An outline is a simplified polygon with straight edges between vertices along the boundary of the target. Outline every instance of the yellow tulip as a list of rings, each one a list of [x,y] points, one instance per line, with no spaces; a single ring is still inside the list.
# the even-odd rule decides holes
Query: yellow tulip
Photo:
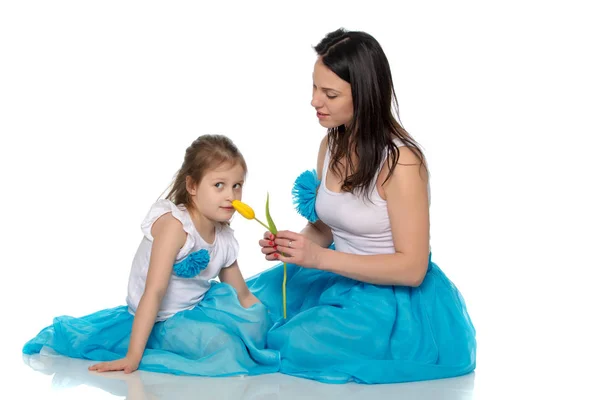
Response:
[[[233,208],[241,215],[245,218],[250,220],[254,219],[274,234],[276,234],[276,232],[272,232],[270,228],[265,224],[256,218],[254,210],[248,205],[238,200],[233,200],[232,203]]]
[[[253,209],[248,205],[238,200],[232,200],[232,205],[237,212],[247,219],[251,219],[250,220],[255,218],[255,213]]]

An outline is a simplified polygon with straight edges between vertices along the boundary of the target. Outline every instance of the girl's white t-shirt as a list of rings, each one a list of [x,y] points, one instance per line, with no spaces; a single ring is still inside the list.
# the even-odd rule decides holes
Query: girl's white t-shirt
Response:
[[[181,222],[187,235],[185,243],[176,256],[175,264],[183,261],[192,254],[201,251],[208,252],[209,260],[207,265],[196,276],[190,277],[178,276],[175,271],[172,273],[168,287],[159,309],[156,321],[162,321],[181,311],[194,308],[202,299],[210,287],[210,280],[216,278],[221,270],[232,265],[237,259],[239,251],[239,244],[235,238],[233,229],[225,224],[217,224],[214,242],[211,244],[206,242],[197,231],[187,209],[182,205],[176,205],[168,199],[161,199],[154,204],[141,224],[141,228],[144,235],[133,260],[128,284],[127,303],[130,313],[135,314],[144,290],[150,262],[150,258],[153,239],[151,232],[152,225],[158,218],[166,213],[170,213]]]

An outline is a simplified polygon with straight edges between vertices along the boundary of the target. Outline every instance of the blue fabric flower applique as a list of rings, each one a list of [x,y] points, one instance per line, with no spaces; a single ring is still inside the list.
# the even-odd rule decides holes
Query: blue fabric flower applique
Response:
[[[210,259],[209,253],[205,248],[190,254],[180,262],[174,264],[173,268],[173,272],[178,276],[184,278],[191,278],[196,276],[208,266]]]
[[[319,219],[315,209],[316,195],[317,197],[317,190],[320,184],[320,180],[318,180],[316,170],[313,169],[305,171],[299,175],[295,182],[292,190],[293,202],[298,213],[312,223],[316,222]]]

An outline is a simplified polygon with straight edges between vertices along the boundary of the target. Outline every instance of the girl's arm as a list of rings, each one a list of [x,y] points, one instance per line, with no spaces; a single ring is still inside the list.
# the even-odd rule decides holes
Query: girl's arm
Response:
[[[219,276],[220,281],[228,284],[232,286],[236,289],[240,303],[243,307],[247,308],[260,301],[250,292],[250,291],[240,271],[237,261],[235,261],[231,266],[221,269]]]
[[[277,254],[276,258],[282,261],[301,265],[305,267],[321,269],[361,281],[376,284],[388,285],[419,286],[424,278],[428,268],[429,248],[429,207],[427,187],[427,175],[418,158],[407,147],[400,147],[400,160],[392,176],[384,186],[393,239],[396,252],[392,254],[370,255],[359,255],[344,253],[323,248],[301,235],[287,231],[279,232],[275,243],[279,252],[289,254],[289,258]],[[290,240],[294,241],[292,249],[287,246]]]
[[[176,255],[185,243],[186,235],[181,223],[168,212],[156,220],[152,227],[151,233],[154,239],[152,245],[150,261],[144,292],[135,314],[128,351],[124,359],[92,365],[89,369],[101,372],[124,370],[126,374],[135,371],[138,367],[144,352],[148,338],[155,323],[160,305],[168,287]]]

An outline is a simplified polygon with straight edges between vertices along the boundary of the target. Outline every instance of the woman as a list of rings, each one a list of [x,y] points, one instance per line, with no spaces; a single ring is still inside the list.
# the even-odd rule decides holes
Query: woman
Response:
[[[315,48],[318,56],[314,66],[312,105],[316,111],[319,123],[328,130],[320,145],[316,172],[313,176],[315,199],[307,195],[311,173],[307,171],[298,179],[294,190],[298,198],[298,209],[310,222],[301,232],[281,231],[274,237],[267,232],[259,243],[267,260],[279,260],[287,263],[287,319],[281,318],[281,283],[283,268],[279,265],[248,280],[249,287],[262,302],[267,305],[278,322],[268,333],[267,346],[281,353],[281,372],[331,383],[354,381],[365,383],[387,383],[434,379],[463,375],[474,370],[476,355],[475,331],[459,291],[431,259],[429,244],[429,203],[428,174],[424,157],[417,144],[401,126],[392,111],[392,104],[397,107],[389,63],[379,43],[369,34],[340,29],[327,35]]]

